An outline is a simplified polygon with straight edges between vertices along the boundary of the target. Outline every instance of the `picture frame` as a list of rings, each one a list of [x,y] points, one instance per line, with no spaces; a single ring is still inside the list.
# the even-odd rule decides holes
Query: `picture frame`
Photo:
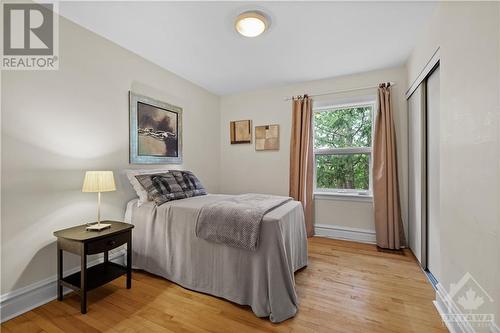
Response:
[[[177,106],[129,91],[129,135],[130,141],[129,162],[132,164],[182,164],[182,108]]]
[[[273,124],[269,125],[255,126],[255,151],[275,151],[279,150],[280,142],[280,133],[278,124]]]
[[[230,121],[230,144],[250,144],[252,141],[252,120],[239,120],[237,121]]]

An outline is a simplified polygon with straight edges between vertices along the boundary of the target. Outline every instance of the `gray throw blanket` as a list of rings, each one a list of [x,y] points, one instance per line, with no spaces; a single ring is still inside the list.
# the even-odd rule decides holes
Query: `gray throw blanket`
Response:
[[[228,199],[212,203],[202,207],[198,216],[196,228],[196,237],[217,243],[221,243],[230,246],[254,251],[257,247],[259,238],[261,221],[266,213],[293,199],[288,197],[259,194],[245,194],[232,197]]]

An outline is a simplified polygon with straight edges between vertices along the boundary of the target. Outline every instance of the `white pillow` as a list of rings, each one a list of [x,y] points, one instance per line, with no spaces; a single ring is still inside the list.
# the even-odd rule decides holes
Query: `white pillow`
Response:
[[[135,177],[136,175],[151,174],[166,173],[170,169],[129,169],[125,171],[126,175],[130,183],[136,192],[139,199],[137,203],[138,207],[145,203],[149,201],[148,194],[147,192]]]

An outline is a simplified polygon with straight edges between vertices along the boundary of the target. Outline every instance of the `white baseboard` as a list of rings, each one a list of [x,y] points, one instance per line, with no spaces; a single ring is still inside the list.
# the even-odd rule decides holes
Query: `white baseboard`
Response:
[[[439,283],[436,286],[436,300],[433,302],[437,310],[444,322],[450,333],[475,333],[476,331],[472,325],[468,322],[466,318],[466,314],[462,313],[458,306],[449,295],[446,289]],[[491,333],[500,333],[499,327],[493,322],[489,329]],[[461,319],[456,321],[452,322],[444,320],[447,315],[452,315],[455,319]]]
[[[0,322],[3,322],[20,315],[35,308],[51,301],[57,298],[57,276],[53,276],[30,285],[4,294],[0,296]],[[125,249],[121,249],[115,253],[110,252],[109,259],[121,264],[125,264]],[[64,272],[64,276],[70,275],[79,271],[79,266]],[[100,258],[88,263],[89,267],[104,261]],[[72,290],[64,287],[64,295],[72,291]]]
[[[375,231],[366,229],[353,228],[341,226],[333,225],[319,224],[315,224],[315,235],[318,236],[331,238],[345,240],[374,244],[376,241]]]

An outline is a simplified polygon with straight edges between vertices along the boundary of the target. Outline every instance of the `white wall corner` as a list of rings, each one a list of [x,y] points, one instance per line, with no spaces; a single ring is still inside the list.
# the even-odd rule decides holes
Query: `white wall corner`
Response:
[[[439,282],[436,286],[436,300],[433,302],[438,312],[446,326],[451,333],[476,333],[477,331],[468,320],[467,314],[462,312],[459,307],[449,295],[448,291]],[[500,333],[500,329],[495,323],[491,323],[488,330],[492,333]],[[451,321],[446,319],[451,316],[456,320]],[[482,329],[481,332],[485,332]]]
[[[315,236],[325,237],[330,238],[336,239],[353,241],[365,243],[375,244],[376,240],[375,231],[367,229],[354,228],[342,226],[335,225],[319,224],[315,224]]]
[[[0,322],[4,322],[12,318],[16,317],[37,307],[47,303],[57,298],[57,276],[53,276],[19,289],[0,295]],[[126,249],[120,249],[120,250],[110,254],[109,257],[112,261],[123,265],[125,263],[126,253]],[[75,267],[64,272],[63,276],[66,276],[78,272],[81,268]],[[89,267],[104,261],[102,257],[92,261],[88,265]],[[73,290],[64,287],[64,292],[65,296]]]

